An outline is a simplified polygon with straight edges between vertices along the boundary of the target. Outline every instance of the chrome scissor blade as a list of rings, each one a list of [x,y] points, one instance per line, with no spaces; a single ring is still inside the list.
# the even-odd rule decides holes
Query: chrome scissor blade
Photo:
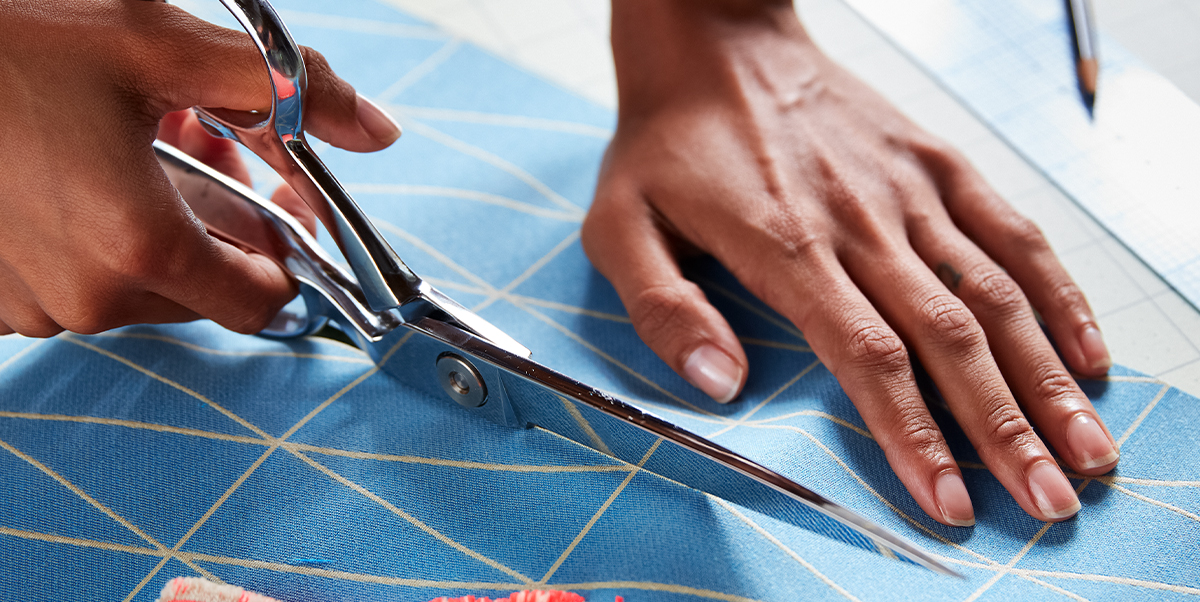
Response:
[[[415,345],[434,345],[423,354],[433,356],[447,349],[471,359],[487,383],[487,402],[477,409],[496,421],[517,426],[537,426],[652,473],[738,505],[869,551],[889,555],[945,575],[960,576],[919,547],[877,524],[750,459],[538,363],[507,351],[443,321],[424,319],[407,325],[431,338]]]

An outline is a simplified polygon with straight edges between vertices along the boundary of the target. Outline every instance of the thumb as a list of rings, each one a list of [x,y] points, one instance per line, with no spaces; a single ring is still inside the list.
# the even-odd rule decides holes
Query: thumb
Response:
[[[134,4],[140,33],[137,43],[142,46],[132,56],[150,60],[134,60],[128,67],[138,81],[138,88],[161,102],[163,112],[199,106],[244,111],[261,110],[271,105],[270,77],[264,62],[247,33],[218,26],[198,18],[172,5],[154,2],[140,2]],[[305,101],[305,125],[307,131],[337,147],[358,152],[376,151],[388,146],[400,137],[400,127],[386,112],[357,93],[351,85],[337,76],[324,56],[310,48],[302,47],[308,85]]]
[[[582,240],[585,251],[595,266],[615,287],[639,336],[664,362],[692,384],[720,403],[727,403],[735,398],[744,386],[748,363],[744,351],[726,320],[709,302],[701,289],[682,276],[666,234],[657,225],[646,202],[636,193],[611,195],[598,190],[596,200],[583,226]]]

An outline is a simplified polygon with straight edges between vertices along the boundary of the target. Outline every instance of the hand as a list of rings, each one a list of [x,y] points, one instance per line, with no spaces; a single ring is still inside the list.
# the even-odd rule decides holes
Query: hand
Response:
[[[214,26],[167,4],[129,0],[100,0],[88,2],[18,0],[0,3],[0,109],[5,154],[0,167],[0,275],[0,332],[45,337],[66,330],[88,334],[128,324],[184,321],[205,317],[238,332],[258,332],[296,292],[295,284],[270,258],[240,250],[208,235],[167,180],[150,147],[162,120],[170,113],[196,106],[249,110],[270,106],[266,67],[246,34]],[[336,146],[362,152],[383,149],[400,135],[394,122],[334,75],[322,56],[305,48],[309,84],[306,119],[312,133]],[[163,136],[243,180],[249,180],[229,143],[201,137],[194,124],[175,114],[164,122]],[[296,208],[296,195],[285,190],[275,199]]]
[[[613,9],[613,45],[619,84],[620,118],[582,234],[586,253],[617,289],[641,338],[671,367],[718,401],[729,402],[742,389],[748,360],[728,324],[677,267],[679,249],[695,248],[714,256],[752,292],[793,322],[852,399],[895,471],[922,508],[935,520],[952,525],[974,524],[973,508],[960,472],[915,383],[909,354],[921,359],[986,465],[1028,513],[1041,520],[1062,520],[1080,509],[1076,494],[1031,424],[1031,420],[1072,469],[1091,476],[1111,470],[1119,457],[1113,439],[1041,331],[1030,305],[1041,313],[1071,368],[1088,376],[1103,375],[1111,364],[1090,308],[1035,226],[1000,199],[959,154],[914,125],[874,92],[822,55],[808,38],[789,3],[729,0],[704,2],[616,0]]]

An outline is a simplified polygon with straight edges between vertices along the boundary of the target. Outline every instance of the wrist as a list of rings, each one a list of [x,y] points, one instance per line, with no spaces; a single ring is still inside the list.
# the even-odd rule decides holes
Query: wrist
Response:
[[[802,72],[814,73],[821,56],[801,24],[790,1],[760,0],[613,0],[612,43],[622,114],[631,110],[642,110],[680,98],[696,100],[712,94],[745,89],[749,77],[760,84],[810,78]]]

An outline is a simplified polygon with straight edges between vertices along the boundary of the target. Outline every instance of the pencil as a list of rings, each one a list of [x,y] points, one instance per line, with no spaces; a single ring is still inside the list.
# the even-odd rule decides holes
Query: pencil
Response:
[[[1097,58],[1091,0],[1067,0],[1068,16],[1073,38],[1073,52],[1075,60],[1077,81],[1084,103],[1090,114],[1094,107],[1099,67]]]

